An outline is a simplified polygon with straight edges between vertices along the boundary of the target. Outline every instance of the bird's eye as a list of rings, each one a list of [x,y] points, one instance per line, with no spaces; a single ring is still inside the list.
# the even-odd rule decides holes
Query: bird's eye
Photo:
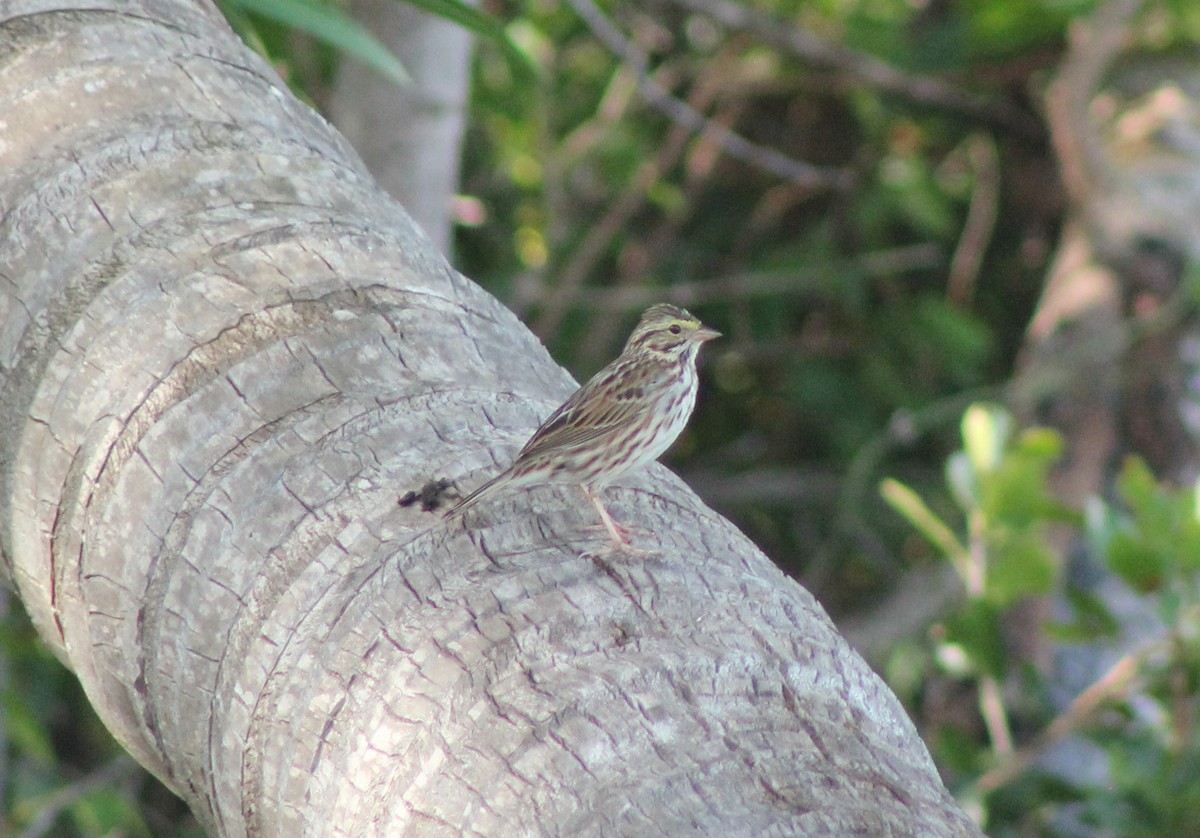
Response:
[[[682,329],[679,324],[673,324],[669,327],[669,331],[673,334],[677,335],[681,333]]]

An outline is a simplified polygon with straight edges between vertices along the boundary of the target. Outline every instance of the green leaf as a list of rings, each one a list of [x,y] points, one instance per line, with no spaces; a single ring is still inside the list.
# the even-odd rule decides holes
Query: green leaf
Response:
[[[1033,526],[1046,519],[1065,520],[1077,520],[1077,514],[1068,509],[1049,494],[1047,476],[1050,468],[1061,452],[1061,437],[1055,432],[1045,429],[1031,429],[1020,434],[1015,441],[1002,452],[1000,460],[988,471],[980,475],[982,499],[981,506],[991,526],[1006,525],[1018,528]]]
[[[1098,497],[1092,496],[1085,501],[1084,516],[1085,532],[1090,549],[1098,556],[1106,556],[1112,540],[1126,525],[1121,515],[1111,506]]]
[[[950,529],[924,502],[912,489],[896,480],[889,478],[881,481],[880,492],[883,498],[898,512],[902,515],[936,547],[953,562],[960,562],[965,553],[965,548]]]
[[[216,0],[216,4],[230,26],[240,39],[254,51],[263,56],[270,56],[270,51],[253,22],[243,10],[233,5],[234,0]]]
[[[1120,626],[1103,599],[1090,592],[1070,588],[1064,593],[1074,612],[1074,620],[1069,623],[1048,622],[1044,629],[1048,637],[1061,643],[1094,643],[1102,639],[1110,639],[1117,636]]]
[[[1147,512],[1158,496],[1158,484],[1146,463],[1138,457],[1128,457],[1125,462],[1116,484],[1122,498],[1137,515]]]
[[[965,413],[962,422],[962,434],[964,442],[964,449],[978,475],[988,474],[998,466],[1002,459],[1013,428],[1013,419],[1007,411],[997,405],[981,404],[972,404]]]
[[[919,231],[918,235],[949,238],[959,223],[954,202],[939,185],[928,160],[909,149],[900,149],[885,157],[878,168],[879,184],[882,188],[884,199],[894,214]]]
[[[1064,445],[1062,435],[1052,428],[1034,427],[1022,431],[1018,438],[1014,448],[1025,456],[1052,463],[1061,457]]]
[[[31,759],[43,765],[54,765],[56,758],[49,734],[43,721],[35,716],[29,704],[11,691],[5,690],[3,694],[3,705],[5,717],[5,733],[9,747],[14,748],[17,753],[26,755]]]
[[[1183,581],[1179,574],[1194,571],[1200,564],[1200,520],[1197,516],[1195,489],[1180,490],[1158,483],[1147,465],[1138,458],[1129,458],[1117,480],[1118,491],[1130,514],[1122,516],[1108,512],[1110,535],[1108,540],[1098,542],[1107,549],[1109,563],[1129,584],[1142,591],[1156,590]],[[1095,543],[1099,527],[1098,515],[1091,514],[1089,533]]]
[[[882,672],[889,687],[904,701],[915,702],[920,695],[927,677],[929,652],[922,641],[915,636],[899,640],[888,652]]]
[[[1162,586],[1166,570],[1164,558],[1161,553],[1152,549],[1142,540],[1127,532],[1118,532],[1110,541],[1107,552],[1107,561],[1110,568],[1135,590],[1145,593],[1156,591]]]
[[[964,511],[971,511],[980,508],[980,495],[977,475],[970,461],[965,452],[959,450],[947,459],[945,468],[946,474],[946,480],[956,501]]]
[[[1071,16],[1085,14],[1093,5],[1092,0],[990,0],[971,4],[971,14],[968,21],[968,29],[963,38],[970,52],[981,59],[988,57],[996,60],[1035,49],[1035,45],[1052,43],[1059,38],[1067,21]]]
[[[151,832],[142,819],[137,808],[129,798],[117,788],[98,788],[73,802],[68,811],[83,835],[105,835],[150,836]]]
[[[1006,666],[1005,647],[998,608],[994,604],[981,599],[972,599],[962,609],[945,620],[946,640],[959,645],[977,669],[998,678],[1003,678]]]
[[[1166,588],[1160,592],[1156,598],[1156,607],[1159,617],[1165,625],[1174,626],[1178,624],[1184,605],[1180,589],[1176,586]]]
[[[918,333],[923,341],[933,350],[938,363],[955,381],[965,385],[976,383],[981,376],[980,371],[992,349],[992,337],[985,323],[942,298],[933,296],[920,299],[910,317],[906,318],[906,327]]]
[[[933,741],[931,748],[938,757],[939,765],[949,765],[963,775],[970,775],[980,770],[981,756],[984,752],[980,747],[976,738],[961,728],[948,722],[937,722],[933,735]]]
[[[1047,464],[1013,453],[1004,458],[1000,465],[985,479],[983,508],[990,521],[994,524],[1004,523],[1016,527],[1029,526],[1046,517],[1051,508],[1059,505],[1048,495],[1046,481]]]
[[[1039,534],[1023,533],[1009,536],[991,550],[986,572],[985,595],[993,602],[1003,606],[1027,595],[1046,593],[1052,590],[1056,574],[1056,568],[1053,555]]]
[[[1194,572],[1200,568],[1200,480],[1181,497],[1181,511],[1184,518],[1181,537],[1179,541],[1180,559],[1180,567]]]
[[[411,78],[397,57],[369,31],[339,7],[316,0],[222,0],[226,6],[255,13],[288,26],[302,30],[360,60],[397,84],[411,83]]]

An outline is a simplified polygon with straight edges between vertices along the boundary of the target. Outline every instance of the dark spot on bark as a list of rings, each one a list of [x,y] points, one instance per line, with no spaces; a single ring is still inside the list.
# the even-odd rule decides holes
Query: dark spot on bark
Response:
[[[422,510],[426,512],[434,511],[453,496],[460,496],[452,480],[443,478],[429,481],[418,490],[409,491],[398,499],[398,505],[402,507],[409,507],[419,502]]]

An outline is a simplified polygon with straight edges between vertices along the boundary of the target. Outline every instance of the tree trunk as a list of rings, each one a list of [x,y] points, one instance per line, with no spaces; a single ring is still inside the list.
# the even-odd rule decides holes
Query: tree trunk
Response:
[[[333,122],[358,150],[370,171],[384,188],[405,206],[407,211],[442,253],[450,253],[452,238],[451,198],[458,186],[460,152],[469,79],[471,34],[462,27],[396,0],[354,0],[350,11],[399,56],[414,80],[411,85],[401,87],[360,62],[342,61],[329,111]]]
[[[657,544],[652,558],[598,560],[592,509],[570,488],[517,491],[453,525],[396,497],[440,476],[470,488],[501,466],[572,384],[515,317],[448,266],[327,124],[291,97],[267,66],[240,46],[211,5],[173,0],[99,0],[74,10],[47,0],[8,0],[0,9],[0,361],[2,421],[0,519],[5,571],[46,640],[81,680],[102,718],[133,755],[186,799],[210,832],[223,835],[524,834],[973,834],[896,699],[837,635],[815,601],[658,465],[609,492],[614,511]]]

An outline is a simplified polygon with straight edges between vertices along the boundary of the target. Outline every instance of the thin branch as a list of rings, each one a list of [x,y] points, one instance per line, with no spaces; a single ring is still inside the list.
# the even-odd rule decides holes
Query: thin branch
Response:
[[[1054,719],[1034,741],[1013,751],[1010,757],[980,777],[975,785],[979,794],[987,794],[1008,783],[1023,773],[1056,742],[1077,730],[1094,716],[1098,710],[1113,700],[1125,696],[1132,690],[1136,677],[1147,658],[1162,647],[1162,641],[1155,641],[1151,645],[1121,658],[1103,675],[1079,695],[1064,712]]]
[[[1063,182],[1075,205],[1086,209],[1097,191],[1103,188],[1102,180],[1105,170],[1099,139],[1089,113],[1090,103],[1105,73],[1127,40],[1129,22],[1142,5],[1143,0],[1111,0],[1098,8],[1090,18],[1074,22],[1069,31],[1069,48],[1056,78],[1050,86],[1046,96],[1046,108],[1052,139],[1061,169]]]
[[[786,295],[818,294],[825,285],[810,280],[814,271],[801,268],[794,271],[741,273],[661,287],[629,286],[614,288],[588,288],[579,295],[579,304],[585,307],[607,311],[637,311],[654,302],[667,301],[685,306],[729,298],[748,299]],[[944,254],[938,246],[930,243],[920,243],[861,255],[845,266],[834,264],[821,269],[822,274],[841,269],[856,270],[868,275],[894,275],[915,270],[927,270],[945,264]]]
[[[1010,757],[1014,751],[1012,733],[999,682],[994,675],[984,674],[979,678],[979,700],[980,712],[988,732],[994,753],[1002,759]]]
[[[571,307],[575,304],[588,276],[624,225],[645,206],[650,187],[678,162],[685,150],[689,132],[685,127],[676,125],[670,130],[656,155],[643,161],[635,172],[632,184],[613,200],[609,206],[590,227],[582,241],[558,274],[558,282],[543,295],[542,311],[534,325],[534,330],[544,337],[556,332]],[[700,84],[692,93],[694,101],[701,106],[706,105],[714,94],[711,85]],[[617,73],[633,76],[636,87],[636,70],[623,63]]]
[[[835,70],[860,83],[895,95],[914,103],[966,115],[986,125],[1032,138],[1042,138],[1045,133],[1043,126],[1033,115],[1009,103],[969,94],[933,78],[907,74],[876,58],[814,37],[800,27],[727,0],[671,0],[674,4],[709,17],[727,27],[750,33],[769,45],[810,64]]]
[[[971,304],[983,259],[992,236],[999,209],[1001,186],[999,158],[991,136],[975,135],[968,140],[967,154],[975,172],[975,185],[962,231],[950,265],[947,287],[949,300],[959,307],[966,308]]]
[[[900,640],[918,635],[928,630],[929,625],[963,600],[964,592],[960,574],[948,563],[940,562],[935,565],[909,570],[902,574],[885,598],[865,612],[857,613],[838,624],[839,630],[863,657],[876,664],[880,663],[885,653],[894,648]]]
[[[839,475],[834,471],[817,468],[790,469],[771,467],[765,467],[742,473],[730,474],[715,470],[690,470],[683,474],[687,483],[707,502],[719,506],[751,505],[779,505],[791,508],[801,504],[813,504],[835,495],[840,484]]]
[[[590,0],[569,0],[570,4],[596,35],[615,54],[636,71],[640,91],[647,101],[677,123],[685,126],[720,146],[726,154],[784,178],[812,188],[845,190],[852,186],[852,177],[848,171],[818,167],[790,157],[770,148],[754,143],[726,127],[713,122],[684,102],[676,98],[650,78],[648,69],[649,63],[644,53],[628,40]]]
[[[681,150],[685,163],[679,186],[679,204],[670,211],[654,213],[650,226],[643,235],[622,250],[611,285],[616,288],[645,286],[646,275],[662,272],[657,269],[664,257],[681,237],[686,226],[694,217],[704,191],[711,187],[711,170],[722,155],[720,147],[705,137],[698,137],[694,143],[687,143],[690,133],[685,126],[676,125],[670,134],[680,134]],[[689,103],[702,112],[708,102],[719,98],[720,91],[731,76],[726,55],[719,55],[716,60],[707,62],[688,92]],[[619,318],[597,318],[594,327],[589,329],[581,343],[585,357],[593,357],[618,340]],[[733,125],[746,107],[746,97],[736,96],[721,103],[711,119],[718,124]],[[792,188],[812,193],[811,189],[790,182]],[[722,52],[733,53],[737,50],[731,45]]]

